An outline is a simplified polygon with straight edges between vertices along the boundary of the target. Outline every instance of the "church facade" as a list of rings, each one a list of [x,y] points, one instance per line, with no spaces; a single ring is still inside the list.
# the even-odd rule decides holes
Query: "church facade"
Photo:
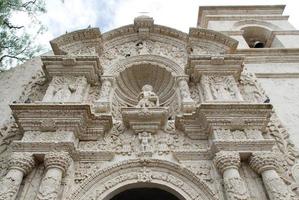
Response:
[[[135,17],[134,23],[103,33],[97,28],[89,28],[67,33],[50,42],[54,55],[41,56],[40,72],[30,83],[32,87],[28,87],[20,99],[10,104],[11,116],[9,128],[1,129],[1,169],[0,200],[28,199],[49,200],[114,200],[141,199],[200,200],[292,200],[299,199],[299,169],[297,148],[299,144],[298,132],[299,92],[299,32],[288,23],[288,16],[283,15],[284,6],[214,6],[200,7],[197,26],[186,33],[155,23],[153,18],[146,16]]]

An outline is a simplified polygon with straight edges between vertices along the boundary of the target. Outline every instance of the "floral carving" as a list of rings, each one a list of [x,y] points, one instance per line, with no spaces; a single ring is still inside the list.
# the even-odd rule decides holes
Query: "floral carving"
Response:
[[[216,166],[222,173],[227,169],[231,168],[235,168],[238,169],[240,165],[240,157],[238,153],[239,152],[222,151],[217,153],[216,154],[214,160]]]
[[[232,200],[248,200],[250,199],[248,194],[246,186],[242,178],[238,177],[235,177],[231,178],[224,178],[224,185],[226,192],[227,199]]]
[[[256,103],[263,103],[267,98],[267,97],[264,90],[263,90],[254,74],[249,72],[248,71],[246,68],[244,68],[242,74],[241,72],[240,81],[240,91],[244,99],[245,100]]]

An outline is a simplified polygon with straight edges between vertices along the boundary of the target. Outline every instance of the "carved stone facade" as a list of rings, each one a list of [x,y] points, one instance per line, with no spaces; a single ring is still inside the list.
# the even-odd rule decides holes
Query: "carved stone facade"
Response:
[[[245,65],[252,53],[237,49],[238,41],[227,35],[240,33],[222,32],[199,27],[190,29],[189,33],[184,33],[171,28],[155,24],[152,18],[144,16],[135,18],[134,23],[102,34],[97,28],[90,28],[65,34],[51,41],[54,55],[41,57],[43,71],[45,78],[38,89],[38,95],[30,102],[17,102],[10,105],[14,121],[14,133],[8,133],[1,141],[1,169],[0,199],[77,200],[109,200],[119,193],[128,189],[144,187],[159,188],[171,193],[181,200],[292,200],[299,199],[299,174],[298,151],[291,141],[287,131],[281,124],[255,74],[249,71]],[[200,9],[200,15],[207,20],[198,22],[205,25],[209,18],[205,14],[210,7]],[[248,12],[255,12],[247,7],[237,7],[232,9],[244,9]],[[262,19],[274,17],[270,14]],[[276,13],[276,8],[268,7]],[[243,15],[245,20],[251,15]]]

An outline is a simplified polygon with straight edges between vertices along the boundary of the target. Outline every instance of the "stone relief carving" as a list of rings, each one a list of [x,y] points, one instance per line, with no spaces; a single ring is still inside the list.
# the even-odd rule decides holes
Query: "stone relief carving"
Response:
[[[164,43],[157,41],[147,40],[143,40],[141,41],[132,41],[122,44],[118,45],[114,45],[111,47],[104,47],[104,52],[101,56],[100,58],[102,62],[104,67],[107,67],[119,60],[127,57],[139,55],[150,54],[163,56],[171,59],[175,59],[181,66],[184,66],[186,62],[186,56],[187,54],[186,49],[177,45]]]
[[[201,82],[203,89],[203,93],[206,100],[227,101],[241,100],[240,99],[240,95],[233,77],[231,76],[230,76],[208,75],[210,76],[203,76],[201,80]]]
[[[282,154],[283,157],[289,166],[290,166],[294,165],[296,160],[299,156],[299,154],[298,150],[292,142],[291,142],[289,134],[282,124],[281,123],[276,114],[273,112],[271,116],[269,124],[267,126],[267,134],[274,138],[276,142],[276,145],[278,149]]]
[[[161,156],[166,155],[174,151],[181,151],[185,152],[208,148],[208,144],[207,141],[193,140],[186,136],[180,132],[175,132],[174,121],[170,121],[167,130],[163,131],[158,131],[155,135],[148,132],[141,132],[137,135],[129,131],[125,131],[121,125],[120,130],[116,131],[115,129],[106,135],[101,139],[97,141],[81,141],[79,144],[79,149],[84,150],[92,150],[114,152],[119,155],[138,156],[150,156],[156,154]]]
[[[245,200],[249,199],[249,198],[245,183],[244,182],[241,178],[237,177],[233,177],[233,178],[224,179],[224,186],[226,190],[226,194],[228,199],[237,200]]]
[[[244,68],[241,74],[239,83],[240,91],[244,99],[244,100],[256,103],[263,103],[267,98],[267,96],[262,88],[258,82],[258,81],[254,74],[249,72],[248,71],[246,68]]]
[[[200,98],[201,100],[199,88],[195,83],[191,82],[189,86],[190,94],[191,98],[197,103],[200,103]]]
[[[201,41],[196,41],[196,43],[191,45],[190,46],[188,50],[191,55],[195,55],[210,54],[222,54],[226,51],[225,50],[223,47],[215,45],[214,46],[207,42]]]
[[[238,152],[222,151],[216,153],[214,160],[216,166],[223,175],[223,179],[226,196],[228,200],[248,200],[250,199],[245,182],[244,181],[241,177],[238,170],[240,166],[240,157]]]
[[[190,199],[195,199],[200,197],[199,194],[202,193],[208,194],[209,198],[213,198],[218,199],[216,194],[208,188],[206,184],[196,177],[193,176],[191,171],[185,168],[181,169],[182,176],[176,176],[172,171],[173,166],[179,166],[176,164],[171,164],[172,166],[168,168],[167,173],[164,172],[159,169],[161,167],[161,162],[164,163],[164,161],[155,160],[151,161],[141,159],[137,164],[135,159],[130,162],[126,161],[121,163],[116,164],[100,170],[95,173],[84,182],[84,186],[79,187],[84,187],[84,191],[87,192],[85,196],[82,196],[82,191],[76,192],[67,199],[80,199],[84,198],[91,199],[101,199],[103,198],[102,194],[116,187],[121,187],[125,183],[131,182],[138,183],[143,183],[147,182],[152,183],[164,183],[162,182],[168,183],[168,185],[174,188],[179,188],[179,190],[184,192],[188,195]],[[97,178],[98,182],[92,184],[98,187],[91,189],[85,187],[90,181],[92,177],[96,177],[100,174],[106,177],[108,172],[111,177],[110,179],[102,180]],[[185,177],[185,173],[192,176],[191,183],[187,178],[182,179],[182,177]],[[116,171],[118,173],[110,172],[110,170],[115,171],[115,167],[120,167],[121,169]],[[190,184],[198,185],[190,188]],[[202,189],[196,190],[195,188],[199,186]],[[127,163],[130,167],[126,167]],[[135,165],[138,164],[138,167]]]
[[[0,129],[0,163],[1,161],[0,170],[0,177],[2,177],[6,174],[8,165],[8,157],[11,152],[11,150],[9,147],[12,141],[15,140],[19,140],[21,137],[21,135],[17,125],[15,122],[11,121],[12,122],[9,122]]]
[[[242,140],[253,139],[251,140],[258,139],[264,139],[260,130],[254,129],[235,130],[224,129],[216,129],[215,131],[214,129],[215,139],[224,140]]]
[[[85,77],[70,77],[72,76],[66,77],[62,77],[54,76],[49,86],[43,99],[44,102],[79,102],[83,100],[84,94],[87,87],[87,81]]]
[[[119,100],[115,94],[112,101],[113,127],[111,131],[102,135],[95,141],[79,141],[78,147],[74,151],[78,150],[100,152],[114,152],[118,157],[111,162],[119,163],[119,158],[128,158],[128,162],[137,157],[142,158],[155,156],[162,160],[171,157],[172,152],[192,152],[200,150],[209,150],[208,140],[197,140],[189,138],[185,133],[175,129],[174,116],[178,112],[179,104],[176,100],[168,106],[171,114],[165,129],[156,133],[146,132],[133,133],[125,128],[121,120],[120,108],[129,106]],[[214,133],[218,140],[258,140],[271,135],[276,141],[276,145],[273,151],[277,154],[284,165],[280,171],[280,167],[276,167],[280,177],[265,176],[264,180],[267,190],[273,194],[273,199],[289,199],[290,194],[284,191],[280,193],[280,188],[284,187],[283,183],[287,182],[294,188],[298,188],[294,182],[298,182],[298,165],[295,160],[299,157],[298,151],[290,141],[288,133],[281,125],[275,114],[273,114],[267,128],[267,135],[262,135],[261,131],[254,129],[231,130],[227,129],[216,129]],[[103,81],[102,86],[88,86],[86,79],[82,77],[54,77],[48,88],[44,97],[44,102],[84,102],[93,103],[98,99],[108,100],[110,93],[113,89],[111,81]],[[137,40],[117,45],[105,46],[101,59],[103,65],[107,68],[118,61],[132,56],[152,54],[162,56],[178,62],[180,66],[185,66],[187,58],[185,47],[151,40]],[[225,76],[216,75],[202,77],[202,88],[197,85],[189,84],[187,80],[178,84],[181,100],[193,100],[198,103],[204,98],[208,100],[229,101],[240,100],[239,91],[233,77]],[[96,194],[90,194],[91,199],[101,198],[101,194],[122,182],[133,180],[144,183],[157,181],[164,181],[176,186],[187,193],[194,199],[200,198],[199,193],[178,177],[173,175],[156,171],[145,165],[135,171],[113,177],[99,186],[96,190]],[[225,191],[228,199],[249,199],[244,181],[240,176],[235,176],[240,163],[240,159],[235,152],[227,152],[220,157],[224,160],[218,162],[217,166],[223,173]],[[39,192],[38,199],[56,199],[59,194],[63,173],[69,165],[70,160],[63,162],[64,158],[59,159],[47,160],[46,165],[55,165],[58,171],[45,174]],[[244,69],[239,85],[241,92],[245,100],[256,103],[264,102],[266,95],[259,85],[255,76]],[[65,138],[64,134],[50,134],[46,131],[55,131],[55,120],[50,121],[42,119],[40,125],[42,132],[26,132],[21,142],[40,141],[62,142]],[[211,174],[214,170],[211,164],[202,162],[189,164],[180,163],[176,169],[183,170],[185,166],[196,175],[193,180],[197,178],[206,184],[205,186],[215,193],[215,181]],[[75,165],[74,174],[74,183],[80,184],[94,173],[110,162],[87,161],[83,162],[79,161]],[[0,150],[1,174],[6,173],[6,155],[9,151],[8,146],[13,139],[20,139],[17,132],[1,130]],[[138,107],[142,108],[159,107],[159,98],[152,90],[151,86],[145,85],[138,98]],[[11,177],[4,177],[0,191],[4,190],[8,192],[0,194],[0,199],[10,199],[17,193],[21,179],[17,179],[17,185]],[[225,53],[216,46],[208,46],[204,43],[191,46],[188,52],[192,55]],[[71,53],[79,55],[94,55],[100,52],[94,47],[85,47]],[[34,100],[40,99],[40,93],[45,92],[46,84],[40,76],[40,86],[28,88],[41,91],[32,94]],[[143,109],[136,115],[145,116],[150,114],[147,109]],[[223,172],[233,167],[234,172]],[[88,97],[84,100],[88,88]],[[235,124],[245,123],[240,120]],[[172,164],[178,161],[174,160]],[[30,98],[27,103],[31,102]]]

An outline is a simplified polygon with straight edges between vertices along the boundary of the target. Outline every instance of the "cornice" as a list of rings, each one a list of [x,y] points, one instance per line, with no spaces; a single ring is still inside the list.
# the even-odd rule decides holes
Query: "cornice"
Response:
[[[103,72],[102,66],[100,64],[99,57],[97,56],[70,56],[56,55],[54,56],[42,56],[41,59],[43,63],[42,67],[48,79],[52,79],[53,76],[82,76],[86,77],[87,81],[92,84],[96,84],[99,80],[99,77]]]
[[[197,26],[206,27],[207,23],[207,16],[211,16],[228,15],[232,16],[233,15],[246,15],[248,19],[248,17],[254,15],[276,15],[280,16],[282,15],[285,8],[285,5],[248,5],[240,6],[200,6],[199,8]]]
[[[236,80],[238,80],[243,69],[244,56],[233,54],[227,54],[225,55],[213,55],[215,56],[208,55],[204,56],[200,55],[191,56],[191,54],[188,58],[188,61],[186,69],[185,68],[186,73],[196,80],[198,81],[203,74],[218,74],[233,75]]]
[[[66,130],[73,131],[76,137],[77,137],[81,140],[92,140],[96,139],[107,131],[111,129],[112,125],[112,116],[109,114],[103,114],[97,115],[91,111],[91,106],[87,104],[58,104],[52,103],[42,104],[36,103],[34,104],[14,104],[10,105],[11,110],[12,108],[13,115],[22,132],[27,131],[49,131]],[[94,129],[97,128],[97,131]]]

